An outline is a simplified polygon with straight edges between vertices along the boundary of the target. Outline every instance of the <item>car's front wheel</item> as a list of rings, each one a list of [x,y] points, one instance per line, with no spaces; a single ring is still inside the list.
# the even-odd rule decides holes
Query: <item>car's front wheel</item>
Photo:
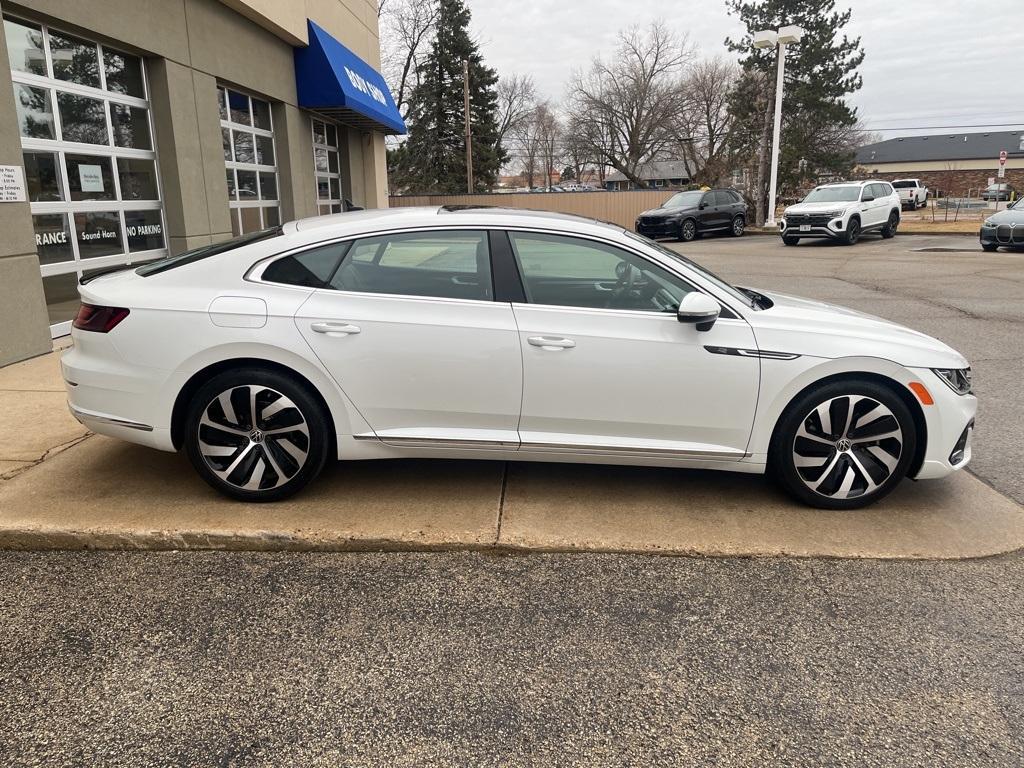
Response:
[[[800,395],[787,409],[776,428],[769,455],[770,468],[774,476],[793,497],[814,507],[839,510],[860,508],[880,499],[893,490],[907,472],[916,450],[916,428],[909,408],[896,393],[884,385],[865,379],[850,379],[833,382]]]
[[[681,223],[679,231],[679,241],[688,242],[695,240],[698,233],[696,223],[693,219],[687,219]]]
[[[857,243],[861,234],[861,225],[859,219],[852,217],[847,225],[845,235],[841,241],[846,245],[853,245]]]
[[[221,492],[238,500],[259,502],[281,500],[297,492],[320,473],[326,461],[331,443],[328,428],[331,420],[308,390],[294,379],[280,372],[256,368],[242,368],[217,375],[203,385],[194,396],[186,418],[186,453],[202,479]]]

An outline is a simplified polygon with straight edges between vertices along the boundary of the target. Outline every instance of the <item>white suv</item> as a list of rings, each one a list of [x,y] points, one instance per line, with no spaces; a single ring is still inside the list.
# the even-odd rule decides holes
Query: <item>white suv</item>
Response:
[[[827,184],[815,188],[799,203],[787,208],[779,227],[784,245],[797,245],[801,238],[829,238],[852,246],[864,232],[879,231],[885,239],[895,236],[900,219],[901,203],[899,195],[890,183],[879,181],[862,181]]]

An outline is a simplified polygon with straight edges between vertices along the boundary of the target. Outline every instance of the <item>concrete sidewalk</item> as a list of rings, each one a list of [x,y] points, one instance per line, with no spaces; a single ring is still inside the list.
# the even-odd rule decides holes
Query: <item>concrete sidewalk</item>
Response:
[[[825,512],[795,505],[760,476],[682,470],[480,461],[391,461],[334,463],[309,489],[287,502],[265,505],[240,504],[219,496],[197,478],[184,456],[153,451],[99,436],[90,436],[67,414],[55,353],[0,370],[0,398],[6,398],[0,430],[0,460],[5,461],[0,487],[0,547],[24,549],[95,548],[306,550],[445,549],[501,549],[633,552],[668,554],[914,558],[959,558],[991,555],[1024,548],[1024,509],[965,472],[939,482],[904,483],[890,498],[866,510],[846,513]]]

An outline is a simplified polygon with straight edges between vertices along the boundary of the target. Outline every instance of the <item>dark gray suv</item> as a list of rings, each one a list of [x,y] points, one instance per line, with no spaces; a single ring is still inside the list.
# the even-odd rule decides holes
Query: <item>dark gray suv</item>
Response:
[[[643,212],[636,220],[635,229],[637,233],[652,238],[676,238],[683,241],[691,241],[703,233],[721,232],[740,237],[745,229],[747,206],[740,194],[733,189],[714,189],[706,191],[688,191],[676,193],[659,208]]]

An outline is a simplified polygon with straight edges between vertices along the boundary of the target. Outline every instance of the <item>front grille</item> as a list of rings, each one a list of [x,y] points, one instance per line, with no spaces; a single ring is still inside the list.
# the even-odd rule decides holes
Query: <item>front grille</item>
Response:
[[[1006,224],[997,226],[996,233],[996,238],[998,242],[1008,244],[1024,245],[1024,224],[1012,226]]]
[[[667,227],[669,224],[668,220],[658,217],[640,217],[639,224],[644,227],[661,228]]]
[[[787,226],[797,226],[810,224],[811,226],[822,227],[826,227],[832,218],[827,214],[793,214],[786,217]]]

